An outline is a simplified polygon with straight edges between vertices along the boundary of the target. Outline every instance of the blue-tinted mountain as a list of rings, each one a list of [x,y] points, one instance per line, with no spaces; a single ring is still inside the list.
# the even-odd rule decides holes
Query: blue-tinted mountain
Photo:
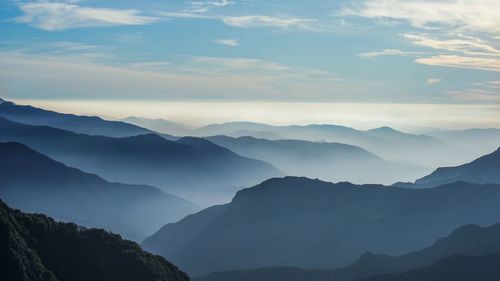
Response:
[[[243,156],[265,161],[272,164],[288,175],[303,176],[336,182],[341,181],[347,181],[355,183],[372,183],[391,184],[397,181],[412,181],[426,173],[427,169],[409,165],[387,161],[359,147],[345,144],[337,143],[316,142],[296,140],[270,140],[245,137],[234,138],[225,136],[214,136],[206,138],[216,144],[227,148]]]
[[[271,177],[283,175],[280,171],[268,163],[243,157],[227,149],[216,145],[206,140],[186,137],[175,141],[168,140],[155,134],[150,134],[119,138],[86,135],[44,126],[34,126],[17,123],[0,117],[0,141],[13,141],[23,143],[52,158],[69,166],[78,168],[86,172],[95,173],[110,181],[138,184],[147,184],[159,187],[168,192],[193,200],[197,203],[208,205],[215,202],[228,202],[235,192],[243,186],[253,185]]]
[[[383,127],[370,130],[358,130],[348,127],[336,125],[316,124],[301,126],[296,125],[290,126],[274,126],[265,124],[246,122],[231,122],[220,124],[214,124],[197,129],[193,135],[204,136],[224,135],[233,137],[252,136],[257,138],[264,133],[277,135],[277,138],[271,138],[271,140],[282,139],[294,139],[318,142],[318,141],[343,143],[361,147],[380,156],[385,159],[401,162],[409,162],[420,166],[429,167],[433,167],[453,163],[462,163],[468,157],[456,152],[461,151],[439,139],[426,135],[418,135],[405,133],[388,127]],[[252,132],[259,132],[255,134]]]
[[[161,257],[145,252],[135,243],[121,239],[121,237],[103,230],[82,228],[72,223],[59,223],[44,215],[32,214],[26,214],[10,208],[0,200],[0,280],[5,281],[130,281],[142,280],[147,281],[189,281],[189,277],[175,266]]]
[[[462,154],[468,158],[461,163],[469,162],[478,157],[489,153],[497,149],[500,145],[500,129],[494,128],[481,129],[475,128],[476,129],[456,130],[445,130],[430,132],[427,134],[444,141],[456,147],[460,148]]]
[[[430,266],[410,270],[403,273],[378,276],[359,280],[360,281],[472,281],[494,281],[499,280],[500,272],[500,255],[470,256],[456,255],[445,258]]]
[[[352,281],[373,276],[388,274],[399,274],[413,269],[431,266],[441,260],[458,254],[466,256],[483,256],[491,254],[500,254],[500,223],[487,227],[482,227],[475,225],[466,225],[455,230],[449,235],[438,240],[430,246],[421,250],[398,256],[377,255],[366,253],[354,263],[344,268],[329,270],[316,270],[285,267],[274,267],[213,273],[196,279],[198,281],[228,281],[232,280],[247,281],[270,281],[274,280],[303,281],[309,280],[322,281],[334,280],[339,281]],[[477,268],[466,267],[471,272],[477,272]],[[458,272],[458,268],[449,271],[449,273]]]
[[[154,119],[139,117],[127,117],[121,121],[128,123],[152,130],[156,132],[177,136],[186,136],[193,135],[193,128],[181,123],[170,121],[163,119]]]
[[[371,185],[336,184],[303,178],[286,177],[268,180],[254,187],[239,191],[230,204],[214,207],[189,216],[177,223],[167,225],[143,242],[144,247],[173,261],[194,276],[206,274],[211,272],[274,266],[288,266],[305,268],[328,269],[347,266],[367,251],[392,255],[399,255],[426,247],[439,238],[449,234],[453,229],[466,224],[488,225],[500,221],[500,185],[478,185],[461,182],[430,189],[412,189]]]
[[[93,116],[82,116],[71,114],[66,114],[42,109],[26,105],[18,105],[12,102],[4,102],[0,104],[0,116],[16,122],[31,125],[43,125],[68,130],[79,133],[94,135],[99,135],[115,137],[121,137],[132,136],[142,134],[153,133],[152,131],[138,126],[123,122],[105,120],[99,117]]]
[[[417,180],[414,186],[421,187],[430,187],[458,181],[463,181],[482,184],[491,183],[500,184],[500,148],[495,151],[487,155],[485,155],[469,163],[454,167],[447,167],[439,168],[429,175]]]
[[[157,230],[166,223],[177,221],[186,215],[199,210],[198,206],[184,199],[165,193],[154,187],[142,185],[131,185],[107,182],[96,175],[85,173],[77,169],[68,167],[19,143],[0,143],[0,197],[10,205],[24,211],[44,213],[62,221],[74,222],[86,226],[103,228],[121,234],[129,239],[140,240]]]

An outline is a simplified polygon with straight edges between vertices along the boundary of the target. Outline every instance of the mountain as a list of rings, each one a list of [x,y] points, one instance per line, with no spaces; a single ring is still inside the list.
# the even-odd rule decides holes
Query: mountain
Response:
[[[430,132],[426,133],[431,136],[444,141],[456,147],[460,148],[463,154],[465,153],[469,155],[470,159],[461,163],[467,162],[481,155],[484,155],[496,149],[500,146],[500,129],[494,128],[482,129],[474,128],[476,129],[456,130],[445,130]]]
[[[216,144],[227,148],[243,156],[261,160],[270,163],[288,175],[303,176],[311,178],[317,178],[328,181],[348,181],[354,183],[374,183],[391,184],[397,181],[404,181],[413,180],[426,173],[427,169],[409,165],[387,161],[359,147],[338,143],[315,142],[296,140],[270,140],[245,137],[234,138],[225,136],[215,136],[205,138]]]
[[[472,280],[477,281],[494,281],[499,280],[500,272],[500,255],[470,256],[455,255],[444,259],[430,266],[411,270],[400,274],[395,274],[379,276],[358,280],[361,281],[468,281]]]
[[[196,281],[228,281],[232,280],[247,281],[269,281],[276,280],[299,281],[307,280],[324,281],[332,280],[343,281],[352,281],[367,277],[385,274],[394,274],[403,273],[412,269],[430,266],[441,260],[458,254],[466,256],[482,256],[490,254],[500,254],[500,223],[486,227],[474,225],[466,225],[455,230],[449,235],[438,240],[430,246],[421,250],[398,256],[375,255],[368,252],[352,264],[343,268],[331,270],[314,270],[285,267],[261,268],[246,270],[222,272],[213,273],[203,277],[196,278]],[[448,271],[454,273],[457,269]]]
[[[430,187],[453,182],[458,181],[463,181],[482,184],[489,183],[500,184],[500,147],[497,150],[487,155],[485,155],[469,163],[454,167],[449,167],[439,168],[429,175],[417,180],[414,186],[421,187]]]
[[[24,211],[45,213],[59,220],[75,222],[85,226],[103,228],[121,234],[129,239],[140,240],[157,230],[166,223],[176,221],[188,214],[199,210],[198,206],[184,199],[163,192],[156,188],[142,185],[130,185],[108,182],[95,175],[86,173],[76,169],[68,167],[19,143],[0,143],[0,197],[9,204]]]
[[[245,186],[256,184],[271,177],[283,175],[280,171],[268,163],[239,156],[233,152],[202,139],[185,137],[175,141],[170,141],[155,134],[150,134],[119,138],[78,134],[69,131],[43,126],[34,126],[16,123],[0,117],[0,142],[13,141],[23,143],[44,154],[69,166],[78,168],[86,172],[97,174],[107,180],[121,182],[137,184],[146,184],[159,187],[166,191],[189,199],[199,204],[209,205],[215,202],[228,202],[237,190]]]
[[[86,281],[90,280],[99,281],[134,281],[138,280],[149,281],[189,281],[189,277],[175,266],[161,257],[145,252],[135,243],[124,240],[119,236],[99,229],[86,229],[71,223],[58,223],[45,215],[27,214],[11,209],[0,200],[0,262],[2,270],[0,270],[0,280],[5,281]]]
[[[127,117],[121,121],[128,123],[136,125],[142,127],[147,128],[154,131],[166,134],[178,136],[183,136],[192,135],[193,128],[181,123],[175,122],[170,121],[162,119],[152,119],[140,117]]]
[[[274,266],[288,266],[305,268],[328,269],[346,266],[367,251],[392,255],[399,255],[425,247],[437,239],[446,235],[459,226],[473,223],[485,226],[500,221],[500,185],[478,185],[462,182],[455,183],[430,189],[414,189],[369,185],[355,185],[348,183],[335,184],[304,178],[287,177],[271,179],[251,188],[239,191],[230,204],[213,207],[187,217],[179,222],[166,225],[142,243],[145,249],[170,259],[194,276],[206,274],[211,272]]]
[[[433,167],[461,163],[470,160],[470,154],[456,153],[460,151],[453,146],[446,143],[439,139],[426,135],[417,135],[401,132],[388,127],[383,127],[370,130],[358,130],[348,127],[335,125],[317,124],[302,126],[295,125],[291,126],[273,126],[265,124],[245,122],[230,122],[228,123],[210,125],[197,129],[193,135],[200,136],[205,136],[224,135],[233,137],[250,136],[260,138],[256,134],[260,135],[265,134],[273,134],[279,136],[278,138],[268,138],[272,140],[281,139],[295,139],[300,140],[344,143],[361,147],[380,156],[385,159],[404,163],[408,162],[425,167]]]
[[[120,137],[133,136],[142,134],[155,133],[147,129],[123,122],[115,121],[108,121],[95,116],[82,116],[70,114],[65,114],[38,108],[26,105],[18,105],[12,102],[3,101],[0,105],[0,116],[16,122],[31,125],[44,125],[90,135],[99,135],[115,137]]]

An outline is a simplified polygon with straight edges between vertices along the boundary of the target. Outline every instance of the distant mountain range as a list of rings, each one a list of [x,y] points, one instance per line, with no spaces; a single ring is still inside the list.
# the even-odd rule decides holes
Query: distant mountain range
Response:
[[[121,239],[119,235],[96,229],[84,229],[72,223],[57,223],[52,219],[43,215],[26,214],[10,208],[0,200],[0,281],[75,281],[103,280],[114,281],[189,281],[189,277],[172,264],[161,257],[144,252],[137,244]]]
[[[214,124],[195,129],[185,130],[161,131],[172,134],[178,133],[201,137],[223,135],[236,138],[247,136],[272,140],[287,139],[344,143],[361,147],[386,159],[401,162],[407,162],[426,167],[433,167],[461,163],[473,158],[478,154],[456,153],[459,149],[437,138],[426,135],[417,135],[405,133],[388,127],[382,127],[365,131],[343,126],[315,124],[303,126],[294,125],[290,126],[274,126],[265,124],[248,122],[229,122],[220,124]],[[159,120],[153,121],[146,119],[132,121],[132,123],[141,125],[148,128],[161,128],[157,124]]]
[[[487,256],[491,255],[500,255],[500,223],[495,225],[483,228],[476,225],[467,225],[459,228],[446,237],[438,240],[432,245],[424,249],[399,256],[374,255],[367,253],[351,265],[343,268],[331,270],[316,270],[285,267],[275,267],[213,273],[202,277],[196,278],[195,281],[272,281],[276,280],[299,281],[326,281],[330,280],[343,281],[352,281],[367,278],[366,280],[392,280],[401,276],[417,276],[422,272],[428,272],[424,279],[410,279],[414,280],[494,280],[489,278],[496,275],[490,275],[493,263],[498,261],[498,256]],[[445,272],[450,276],[457,276],[465,272],[475,272],[472,276],[465,274],[470,279],[438,279],[444,277],[438,273],[442,273],[448,264],[457,264],[460,260],[468,260],[472,262],[476,260],[483,261],[482,265],[474,263],[472,264],[462,263],[460,268],[450,268]],[[500,267],[496,266],[495,273],[500,274]],[[485,268],[482,266],[489,266],[490,270],[478,270]],[[379,277],[368,277],[387,274]],[[462,257],[455,256],[460,254]]]
[[[68,167],[19,143],[0,143],[0,197],[10,205],[28,212],[40,212],[51,216],[59,220],[77,223],[84,226],[104,228],[113,232],[122,234],[126,238],[139,241],[157,230],[167,222],[174,222],[193,212],[197,211],[200,207],[184,199],[163,192],[156,188],[142,185],[129,185],[117,183],[110,183],[95,175],[86,173],[76,169]]]
[[[431,187],[443,184],[459,181],[464,181],[472,183],[484,184],[489,183],[500,184],[500,147],[497,150],[487,155],[485,155],[469,163],[454,167],[447,167],[439,168],[429,175],[417,180],[413,186],[418,187]]]
[[[170,141],[155,134],[150,134],[121,138],[85,135],[45,126],[34,126],[17,123],[0,117],[0,141],[6,142],[11,141],[23,143],[52,158],[69,166],[79,168],[86,172],[98,174],[107,180],[138,184],[147,184],[159,187],[168,192],[193,200],[197,203],[209,205],[215,202],[227,202],[240,187],[256,184],[270,177],[283,175],[281,171],[269,164],[261,161],[242,157],[227,149],[218,146],[206,140],[186,137],[175,141]]]
[[[162,119],[153,119],[134,117],[128,117],[121,120],[124,122],[136,125],[142,127],[147,128],[154,131],[166,134],[177,136],[192,136],[193,128],[184,124],[170,121]]]
[[[227,148],[243,156],[261,160],[272,164],[288,175],[303,176],[336,182],[341,181],[348,181],[354,183],[372,183],[391,184],[399,180],[406,179],[413,180],[427,173],[429,170],[408,164],[396,163],[385,160],[357,146],[338,143],[331,143],[294,140],[270,140],[245,137],[234,138],[225,136],[214,136],[206,138],[216,144]]]
[[[0,103],[0,116],[8,119],[12,121],[30,125],[43,126],[48,126],[61,129],[68,130],[78,133],[93,135],[98,135],[114,137],[124,137],[142,134],[154,133],[153,131],[124,122],[103,120],[102,118],[94,116],[82,116],[70,114],[65,114],[38,108],[26,105],[18,105],[12,102],[4,101]]]
[[[442,140],[458,148],[460,148],[461,152],[473,156],[472,158],[476,158],[480,155],[486,154],[500,147],[500,129],[495,128],[483,129],[477,129],[456,130],[444,130],[427,133],[429,135]],[[461,161],[465,163],[469,161]]]
[[[168,224],[143,242],[144,247],[173,261],[194,276],[220,271],[275,266],[291,266],[305,268],[334,268],[348,265],[366,251],[396,255],[423,248],[437,239],[446,235],[459,226],[472,223],[486,225],[500,221],[500,185],[481,185],[459,182],[430,189],[412,189],[371,185],[360,186],[347,183],[334,184],[305,178],[286,177],[268,180],[257,186],[239,191],[230,204],[212,207],[187,217],[177,223]]]

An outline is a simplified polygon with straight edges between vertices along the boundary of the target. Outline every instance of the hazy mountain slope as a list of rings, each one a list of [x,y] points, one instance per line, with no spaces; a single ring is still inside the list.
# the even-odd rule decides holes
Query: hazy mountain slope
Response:
[[[446,164],[455,164],[470,160],[470,155],[465,156],[458,153],[456,148],[436,138],[425,135],[416,135],[401,132],[388,127],[383,127],[366,131],[358,130],[349,127],[334,125],[323,125],[317,124],[302,126],[295,125],[291,126],[273,126],[264,124],[245,122],[228,122],[230,123],[214,124],[197,129],[195,133],[199,136],[225,135],[234,137],[249,136],[257,137],[251,132],[265,132],[275,134],[285,139],[293,139],[313,141],[320,141],[344,143],[361,147],[378,155],[385,159],[403,162],[409,162],[426,167],[433,167]],[[244,130],[245,135],[235,134]]]
[[[0,270],[0,280],[5,281],[120,281],[134,280],[169,281],[188,281],[189,277],[163,258],[145,252],[135,243],[121,239],[120,236],[96,229],[83,229],[72,223],[58,223],[50,218],[43,215],[25,214],[15,210],[11,209],[0,200],[0,262],[2,270]]]
[[[122,120],[122,121],[142,127],[147,128],[154,131],[166,134],[177,136],[185,136],[192,135],[193,128],[181,123],[175,122],[170,121],[162,119],[152,119],[140,117],[128,117]]]
[[[10,102],[4,102],[0,104],[0,116],[4,117],[10,120],[21,123],[31,125],[44,125],[53,127],[91,135],[99,135],[117,137],[132,136],[141,134],[152,133],[150,130],[127,123],[116,121],[108,121],[96,116],[82,116],[71,114],[65,114],[25,105],[20,105]]]
[[[399,274],[378,276],[359,280],[360,281],[472,281],[495,281],[499,280],[500,272],[500,255],[470,256],[455,255],[441,260],[430,266],[415,269]]]
[[[396,255],[423,248],[461,225],[473,223],[484,225],[500,221],[500,185],[477,185],[460,182],[431,189],[409,189],[371,185],[359,186],[347,183],[334,184],[311,179],[287,177],[280,179],[271,179],[257,186],[238,192],[233,201],[218,212],[202,219],[195,214],[175,224],[168,225],[142,243],[145,248],[173,260],[194,276],[216,271],[274,266],[291,266],[307,268],[334,268],[348,265],[366,251]],[[185,235],[193,237],[186,242]],[[180,247],[176,246],[180,241],[184,241]],[[207,216],[206,212],[199,215]]]
[[[414,185],[421,187],[430,187],[457,181],[465,181],[473,183],[491,183],[500,184],[500,147],[497,150],[487,155],[485,155],[469,163],[454,167],[449,167],[439,168],[429,175],[417,180]]]
[[[184,138],[174,141],[167,140],[154,134],[142,135],[123,138],[116,138],[78,134],[63,130],[44,126],[33,126],[16,123],[0,117],[0,141],[14,141],[23,143],[69,166],[76,167],[85,171],[98,174],[107,180],[139,184],[148,184],[160,187],[169,192],[193,200],[197,203],[210,205],[215,202],[227,202],[240,187],[256,184],[270,177],[282,175],[280,171],[271,165],[264,162],[242,157],[227,149],[215,145],[204,139]]]
[[[455,230],[448,236],[440,239],[430,246],[421,250],[398,256],[373,255],[368,253],[364,255],[354,263],[344,268],[332,270],[309,270],[303,269],[282,267],[268,268],[262,268],[246,270],[214,273],[203,277],[197,278],[198,281],[228,281],[232,280],[247,281],[269,281],[276,280],[299,281],[305,280],[324,281],[330,280],[345,281],[353,281],[359,278],[391,273],[401,273],[414,268],[429,266],[437,262],[442,259],[456,254],[478,256],[490,254],[500,254],[500,223],[491,226],[482,228],[476,225],[466,225]]]
[[[330,181],[347,181],[355,183],[376,183],[389,184],[399,181],[413,180],[424,174],[428,170],[417,166],[398,164],[387,161],[359,147],[338,143],[325,143],[295,140],[272,140],[258,139],[251,137],[243,137],[235,138],[224,136],[215,136],[206,138],[216,144],[227,148],[243,156],[262,160],[272,164],[288,175],[303,176]]]
[[[157,230],[166,223],[177,221],[186,215],[198,210],[199,207],[184,199],[163,192],[156,188],[142,185],[130,185],[115,183],[110,183],[95,175],[85,173],[74,168],[70,168],[43,155],[19,143],[0,143],[0,197],[14,207],[31,212],[41,212],[63,221],[70,221],[87,226],[104,228],[123,235],[130,239],[140,240]]]
[[[492,128],[487,129],[476,129],[436,131],[427,133],[429,135],[442,140],[455,146],[460,148],[462,152],[469,154],[469,161],[481,155],[483,155],[495,150],[500,146],[500,129]]]

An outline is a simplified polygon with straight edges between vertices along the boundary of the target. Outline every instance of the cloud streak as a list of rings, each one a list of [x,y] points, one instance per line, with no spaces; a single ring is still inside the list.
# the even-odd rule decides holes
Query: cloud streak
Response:
[[[240,28],[251,28],[268,27],[282,29],[296,29],[311,30],[315,29],[310,25],[318,20],[315,19],[287,17],[276,17],[264,15],[253,15],[235,16],[213,15],[199,13],[179,12],[161,12],[157,15],[168,18],[177,18],[209,20],[218,20],[229,26]]]
[[[426,54],[428,54],[424,52],[406,51],[404,51],[396,49],[384,49],[386,50],[370,52],[359,53],[358,56],[364,58],[372,58],[382,56],[418,56]]]
[[[214,40],[214,43],[221,45],[223,45],[231,47],[236,47],[240,46],[240,44],[237,39],[218,39]]]
[[[141,15],[140,11],[133,9],[117,9],[99,8],[83,7],[75,4],[69,3],[41,2],[29,2],[19,4],[19,8],[24,14],[14,19],[15,22],[28,24],[34,27],[48,31],[57,31],[75,28],[90,27],[97,27],[123,25],[143,25],[152,23],[158,20],[157,18]]]

